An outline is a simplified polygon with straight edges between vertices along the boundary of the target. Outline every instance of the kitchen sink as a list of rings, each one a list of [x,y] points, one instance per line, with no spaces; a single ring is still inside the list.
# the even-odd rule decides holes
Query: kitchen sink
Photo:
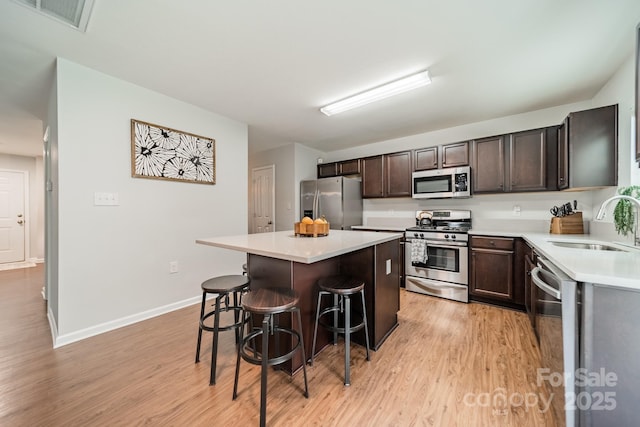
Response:
[[[571,242],[551,241],[550,243],[556,246],[578,249],[596,250],[613,251],[620,251],[625,252],[627,250],[605,244],[595,243]]]

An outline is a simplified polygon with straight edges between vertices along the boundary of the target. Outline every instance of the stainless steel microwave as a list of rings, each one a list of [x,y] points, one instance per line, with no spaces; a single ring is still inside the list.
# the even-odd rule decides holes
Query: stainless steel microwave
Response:
[[[413,172],[412,177],[412,197],[417,199],[438,198],[466,198],[471,197],[471,180],[470,167],[465,167],[438,169]]]

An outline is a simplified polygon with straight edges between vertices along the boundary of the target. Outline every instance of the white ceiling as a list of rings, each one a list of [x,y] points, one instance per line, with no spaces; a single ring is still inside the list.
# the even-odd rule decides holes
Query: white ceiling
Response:
[[[42,124],[53,73],[54,58],[58,56],[248,124],[251,153],[295,141],[326,152],[378,141],[589,99],[595,94],[635,49],[635,27],[640,21],[640,1],[636,0],[326,0],[313,2],[296,0],[97,0],[85,35],[9,0],[0,0],[0,152],[25,155],[41,154]],[[317,110],[323,105],[384,82],[428,68],[434,82],[429,86],[329,118]]]

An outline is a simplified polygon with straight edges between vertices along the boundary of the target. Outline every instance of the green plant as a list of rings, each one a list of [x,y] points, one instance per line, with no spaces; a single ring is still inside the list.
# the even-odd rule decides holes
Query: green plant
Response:
[[[617,232],[625,236],[634,230],[635,219],[634,216],[634,207],[630,201],[626,200],[619,200],[614,209],[614,223]],[[633,185],[628,187],[623,187],[618,190],[619,194],[633,197],[640,200],[640,186]]]

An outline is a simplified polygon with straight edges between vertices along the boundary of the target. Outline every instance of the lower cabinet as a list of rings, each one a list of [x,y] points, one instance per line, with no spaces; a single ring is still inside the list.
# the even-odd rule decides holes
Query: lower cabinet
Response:
[[[470,300],[486,302],[524,310],[526,294],[524,285],[525,275],[524,259],[528,251],[528,247],[521,238],[488,236],[475,236],[470,236],[469,287]]]

